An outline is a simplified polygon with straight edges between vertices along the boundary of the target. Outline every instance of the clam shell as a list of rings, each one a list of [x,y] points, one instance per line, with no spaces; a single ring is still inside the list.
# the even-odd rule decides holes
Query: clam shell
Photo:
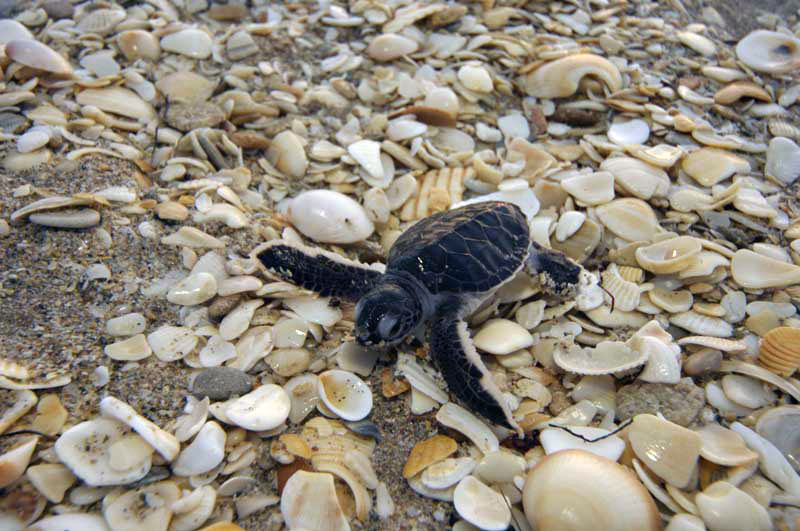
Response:
[[[769,441],[778,448],[795,470],[800,470],[800,428],[800,406],[793,405],[772,408],[759,417],[756,427],[757,433]]]
[[[694,432],[676,424],[649,414],[640,414],[635,416],[632,424],[628,432],[628,439],[635,454],[651,471],[669,483],[679,488],[683,488],[688,485],[698,461],[702,440],[700,436]]]
[[[419,46],[417,42],[406,37],[392,33],[384,33],[372,39],[366,51],[371,58],[381,62],[390,61],[415,52]]]
[[[731,271],[734,281],[744,288],[751,289],[782,287],[800,283],[800,266],[791,264],[744,249],[736,252],[731,261]],[[765,276],[764,272],[769,270],[770,274]]]
[[[679,272],[691,265],[702,249],[702,245],[698,239],[688,236],[682,236],[662,241],[636,249],[635,256],[638,264],[644,269],[656,274],[669,274]]]
[[[493,319],[486,322],[472,339],[476,348],[489,353],[497,355],[506,355],[521,349],[529,347],[533,344],[533,338],[527,330],[515,322],[505,319]]]
[[[615,341],[603,341],[594,348],[584,348],[576,347],[568,351],[560,349],[555,350],[553,359],[556,364],[566,371],[578,374],[592,375],[611,374],[634,368],[643,365],[647,360],[647,353],[643,354],[632,349],[623,342]]]
[[[374,230],[374,226],[361,206],[351,198],[343,194],[328,190],[312,190],[299,195],[290,202],[287,213],[294,227],[306,236],[318,242],[333,243],[354,243],[365,239],[371,235]]]
[[[625,448],[625,442],[617,436],[608,437],[610,431],[605,429],[590,427],[570,427],[570,431],[578,434],[590,440],[602,438],[596,442],[587,442],[564,430],[556,428],[548,428],[539,433],[540,441],[547,455],[564,450],[584,450],[609,460],[616,461],[620,458]]]
[[[724,392],[729,399],[738,404],[753,409],[757,409],[771,404],[775,402],[777,398],[773,392],[765,388],[760,381],[742,375],[727,375],[722,378],[721,382]]]
[[[347,371],[335,369],[320,373],[318,381],[318,392],[321,400],[330,410],[343,419],[350,421],[357,421],[363,419],[371,412],[373,400],[371,391],[368,385],[356,375]]]
[[[631,157],[616,157],[605,159],[599,168],[614,175],[614,183],[618,185],[627,193],[640,199],[647,200],[653,197],[665,197],[670,188],[670,178],[664,170]]]
[[[788,73],[800,68],[800,40],[787,34],[764,30],[755,30],[739,41],[736,47],[736,53],[738,58],[749,67],[756,71],[777,74]]]
[[[800,366],[800,329],[788,327],[778,327],[771,330],[762,338],[759,350],[759,364],[780,376],[787,377],[792,375]]]
[[[616,199],[595,209],[600,222],[613,233],[622,238],[629,241],[651,241],[655,234],[658,226],[658,221],[651,207],[645,202],[639,199],[632,198]]]
[[[747,448],[741,436],[735,432],[714,423],[710,423],[696,430],[701,437],[702,443],[700,454],[706,460],[725,466],[743,466],[748,465],[758,460],[759,455]]]
[[[760,505],[749,495],[729,483],[722,481],[717,481],[695,496],[695,500],[699,513],[703,520],[710,529],[743,529],[765,531],[773,529],[772,521],[766,509]]]
[[[456,510],[463,519],[480,528],[487,531],[502,531],[508,528],[511,520],[511,513],[508,505],[502,494],[490,488],[473,476],[468,476],[460,481],[453,494],[453,502]]]
[[[565,450],[545,457],[528,473],[523,490],[523,505],[527,521],[536,529],[613,529],[623,531],[640,531],[661,529],[660,517],[654,501],[644,487],[628,469],[611,461],[582,450]]]

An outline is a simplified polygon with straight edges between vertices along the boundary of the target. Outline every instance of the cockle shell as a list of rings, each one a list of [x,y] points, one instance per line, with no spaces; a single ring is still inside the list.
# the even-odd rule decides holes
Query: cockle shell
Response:
[[[644,269],[657,274],[669,274],[678,272],[690,266],[702,249],[702,245],[698,239],[688,236],[682,236],[662,241],[636,249],[635,256],[638,264]]]
[[[787,377],[792,375],[800,366],[800,329],[788,327],[778,327],[771,330],[762,338],[759,350],[759,364],[780,376]]]
[[[647,490],[628,469],[609,460],[582,450],[565,450],[545,457],[528,473],[523,490],[523,506],[527,520],[536,529],[613,529],[621,531],[644,531],[661,529],[660,517],[655,504]]]
[[[287,212],[288,216],[294,227],[306,236],[318,242],[333,243],[352,243],[364,240],[372,234],[374,227],[363,208],[355,200],[341,193],[328,190],[312,190],[301,194],[291,200]]]
[[[602,288],[613,297],[615,307],[622,311],[633,311],[639,306],[640,296],[642,292],[642,288],[638,285],[623,279],[616,264],[612,263],[602,274]]]
[[[775,74],[788,73],[800,68],[800,40],[784,33],[764,30],[757,30],[751,32],[736,45],[736,53],[739,59],[753,70]]]

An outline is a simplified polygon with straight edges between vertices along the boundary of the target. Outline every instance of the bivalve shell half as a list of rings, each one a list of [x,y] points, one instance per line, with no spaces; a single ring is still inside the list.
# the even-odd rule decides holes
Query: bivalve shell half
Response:
[[[521,349],[529,347],[533,344],[533,338],[527,330],[515,322],[505,319],[493,319],[486,322],[474,337],[473,341],[476,347],[481,350],[496,355],[506,355]]]
[[[605,429],[583,426],[569,427],[570,432],[557,428],[546,428],[540,434],[540,441],[547,455],[564,450],[584,450],[609,460],[616,461],[620,458],[625,448],[625,442],[617,436],[609,436],[610,431]],[[580,435],[585,439],[577,437],[573,433]],[[587,442],[586,438],[590,441],[599,439],[595,442]]]
[[[724,481],[717,481],[695,496],[695,501],[699,513],[705,523],[711,531],[722,530],[744,529],[756,531],[768,531],[774,529],[771,519],[766,509],[749,495],[731,484]]]
[[[522,80],[522,85],[527,94],[539,98],[560,98],[572,96],[578,89],[581,81],[585,76],[597,78],[604,82],[611,93],[621,90],[623,84],[621,74],[615,65],[603,57],[592,54],[573,54],[542,65]]]
[[[759,350],[759,364],[780,376],[787,377],[792,375],[800,366],[800,329],[788,327],[779,327],[771,329],[762,339]]]
[[[281,425],[288,417],[291,406],[290,398],[284,389],[274,384],[265,384],[228,404],[225,410],[225,414],[232,423],[251,431],[261,431],[273,429]]]
[[[457,512],[463,519],[483,530],[490,531],[502,531],[508,528],[511,520],[511,513],[508,505],[502,494],[490,488],[473,476],[468,476],[460,481],[453,494],[453,501]]]
[[[790,405],[770,409],[759,417],[756,427],[757,433],[772,443],[784,456],[796,470],[800,470],[800,406]]]
[[[370,236],[374,230],[374,226],[361,205],[351,198],[341,193],[328,190],[312,190],[299,195],[290,202],[287,213],[294,227],[306,236],[318,242],[346,244],[361,241]]]
[[[109,502],[110,496],[104,499],[103,514],[112,529],[135,529],[162,530],[167,528],[172,517],[171,505],[180,498],[180,489],[173,481],[162,481],[133,490],[128,491]]]
[[[753,70],[775,74],[789,73],[800,68],[800,40],[784,33],[764,30],[757,30],[750,33],[736,45],[736,53],[739,59]]]
[[[644,269],[656,274],[667,274],[676,273],[690,266],[702,249],[702,245],[698,239],[688,236],[682,236],[662,241],[636,249],[635,256],[638,264]]]
[[[614,189],[615,179],[614,174],[608,171],[589,173],[567,178],[561,181],[561,187],[568,193],[581,203],[592,206],[607,203],[614,199],[615,195]]]
[[[788,185],[795,181],[800,175],[800,147],[793,140],[783,137],[776,137],[771,140],[767,152],[767,162],[765,166],[765,174],[770,177],[776,179],[785,185]]]
[[[44,71],[63,76],[68,76],[73,73],[73,69],[70,63],[59,54],[49,47],[36,40],[30,39],[13,40],[6,43],[5,48],[5,53],[8,58],[18,63],[35,69]]]
[[[303,529],[323,531],[349,531],[350,527],[338,500],[332,474],[326,473],[317,473],[300,470],[292,475],[285,484],[281,496],[280,506],[284,521],[290,529]]]
[[[183,449],[172,465],[172,469],[175,474],[181,476],[191,476],[205,473],[211,470],[221,463],[225,456],[225,449],[226,433],[216,422],[210,421],[204,425],[191,443]]]
[[[585,348],[575,347],[569,350],[557,349],[554,354],[553,359],[556,364],[566,371],[578,374],[591,375],[611,374],[631,369],[645,364],[647,360],[647,354],[633,350],[623,342],[615,341],[602,341],[594,348]]]
[[[661,529],[660,517],[655,503],[647,490],[628,469],[612,461],[582,450],[565,450],[545,457],[528,473],[523,490],[523,506],[527,520],[534,529],[612,529],[620,531],[644,531]]]
[[[701,436],[702,443],[699,454],[708,461],[725,466],[743,466],[751,464],[758,460],[759,456],[747,447],[739,434],[716,423],[710,423],[695,431]]]
[[[664,480],[678,488],[684,488],[688,485],[698,461],[702,444],[702,439],[697,433],[671,422],[649,414],[640,414],[635,416],[628,433],[628,439],[635,454],[647,467]]]
[[[321,400],[328,408],[342,419],[350,421],[357,421],[366,417],[371,411],[373,403],[373,397],[369,386],[360,378],[356,375],[347,371],[335,369],[323,372],[319,376],[317,389]]]
[[[651,207],[645,202],[639,199],[631,198],[624,198],[615,200],[596,208],[597,217],[603,225],[616,235],[628,241],[652,241],[658,227],[658,221]]]
[[[752,170],[750,164],[747,160],[722,149],[705,147],[691,153],[683,159],[681,166],[684,171],[703,186],[712,186],[738,173],[748,173]]]
[[[731,261],[731,271],[734,281],[744,288],[751,289],[757,289],[789,286],[793,284],[800,284],[800,266],[795,265],[748,250],[743,249],[736,252]]]
[[[640,199],[648,200],[652,197],[665,197],[669,191],[670,181],[669,177],[664,170],[631,157],[615,157],[607,159],[600,165],[600,169],[611,173],[614,177],[614,183],[619,185],[625,192]]]

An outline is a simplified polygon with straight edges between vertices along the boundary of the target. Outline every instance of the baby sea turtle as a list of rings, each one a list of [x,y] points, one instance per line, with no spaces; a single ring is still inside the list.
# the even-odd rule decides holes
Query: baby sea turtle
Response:
[[[506,401],[471,341],[465,319],[502,285],[523,269],[539,278],[544,290],[564,296],[573,293],[579,282],[581,268],[559,252],[545,249],[532,241],[526,217],[516,205],[504,202],[480,202],[430,216],[417,222],[399,237],[389,251],[385,274],[333,253],[282,240],[270,241],[256,248],[253,253],[271,274],[321,295],[356,301],[355,331],[356,341],[362,345],[389,346],[400,342],[420,326],[429,323],[430,355],[453,393],[471,409],[492,421],[515,430],[522,436],[522,431],[514,420]]]

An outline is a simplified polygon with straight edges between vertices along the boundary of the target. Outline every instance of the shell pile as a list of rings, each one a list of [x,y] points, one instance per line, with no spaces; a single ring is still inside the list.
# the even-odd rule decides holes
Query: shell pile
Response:
[[[87,157],[113,157],[137,165],[137,186],[117,186],[74,195],[26,184],[0,200],[0,238],[34,223],[44,231],[62,228],[106,250],[123,236],[174,252],[183,267],[163,278],[144,278],[142,294],[176,310],[173,322],[153,322],[143,307],[105,315],[104,360],[91,376],[101,389],[128,368],[153,363],[178,364],[191,381],[181,415],[158,426],[138,407],[136,396],[104,396],[97,415],[64,409],[59,389],[89,375],[31,371],[10,351],[0,363],[0,434],[7,434],[0,459],[0,521],[4,529],[65,529],[232,530],[254,514],[266,529],[338,530],[391,528],[397,513],[392,493],[434,498],[460,519],[452,529],[795,529],[800,507],[800,317],[800,208],[795,181],[800,175],[800,129],[795,121],[800,95],[800,28],[796,19],[760,18],[761,27],[735,44],[721,36],[720,15],[710,6],[696,23],[654,1],[443,2],[398,0],[222,3],[199,0],[32,2],[0,22],[2,162],[9,174],[52,163],[73,170]],[[542,298],[536,278],[516,277],[470,319],[475,342],[527,438],[520,443],[454,402],[422,352],[402,351],[395,366],[350,341],[354,308],[262,276],[248,252],[253,242],[281,238],[378,263],[402,231],[420,218],[470,201],[509,200],[524,209],[536,243],[564,251],[599,281],[574,301]],[[433,427],[424,441],[380,441],[372,404],[401,400],[409,415],[425,415]],[[376,444],[413,443],[400,481],[374,467]],[[424,528],[444,528],[450,517],[446,510],[408,512]],[[96,263],[81,273],[79,283],[116,278],[108,264]]]

